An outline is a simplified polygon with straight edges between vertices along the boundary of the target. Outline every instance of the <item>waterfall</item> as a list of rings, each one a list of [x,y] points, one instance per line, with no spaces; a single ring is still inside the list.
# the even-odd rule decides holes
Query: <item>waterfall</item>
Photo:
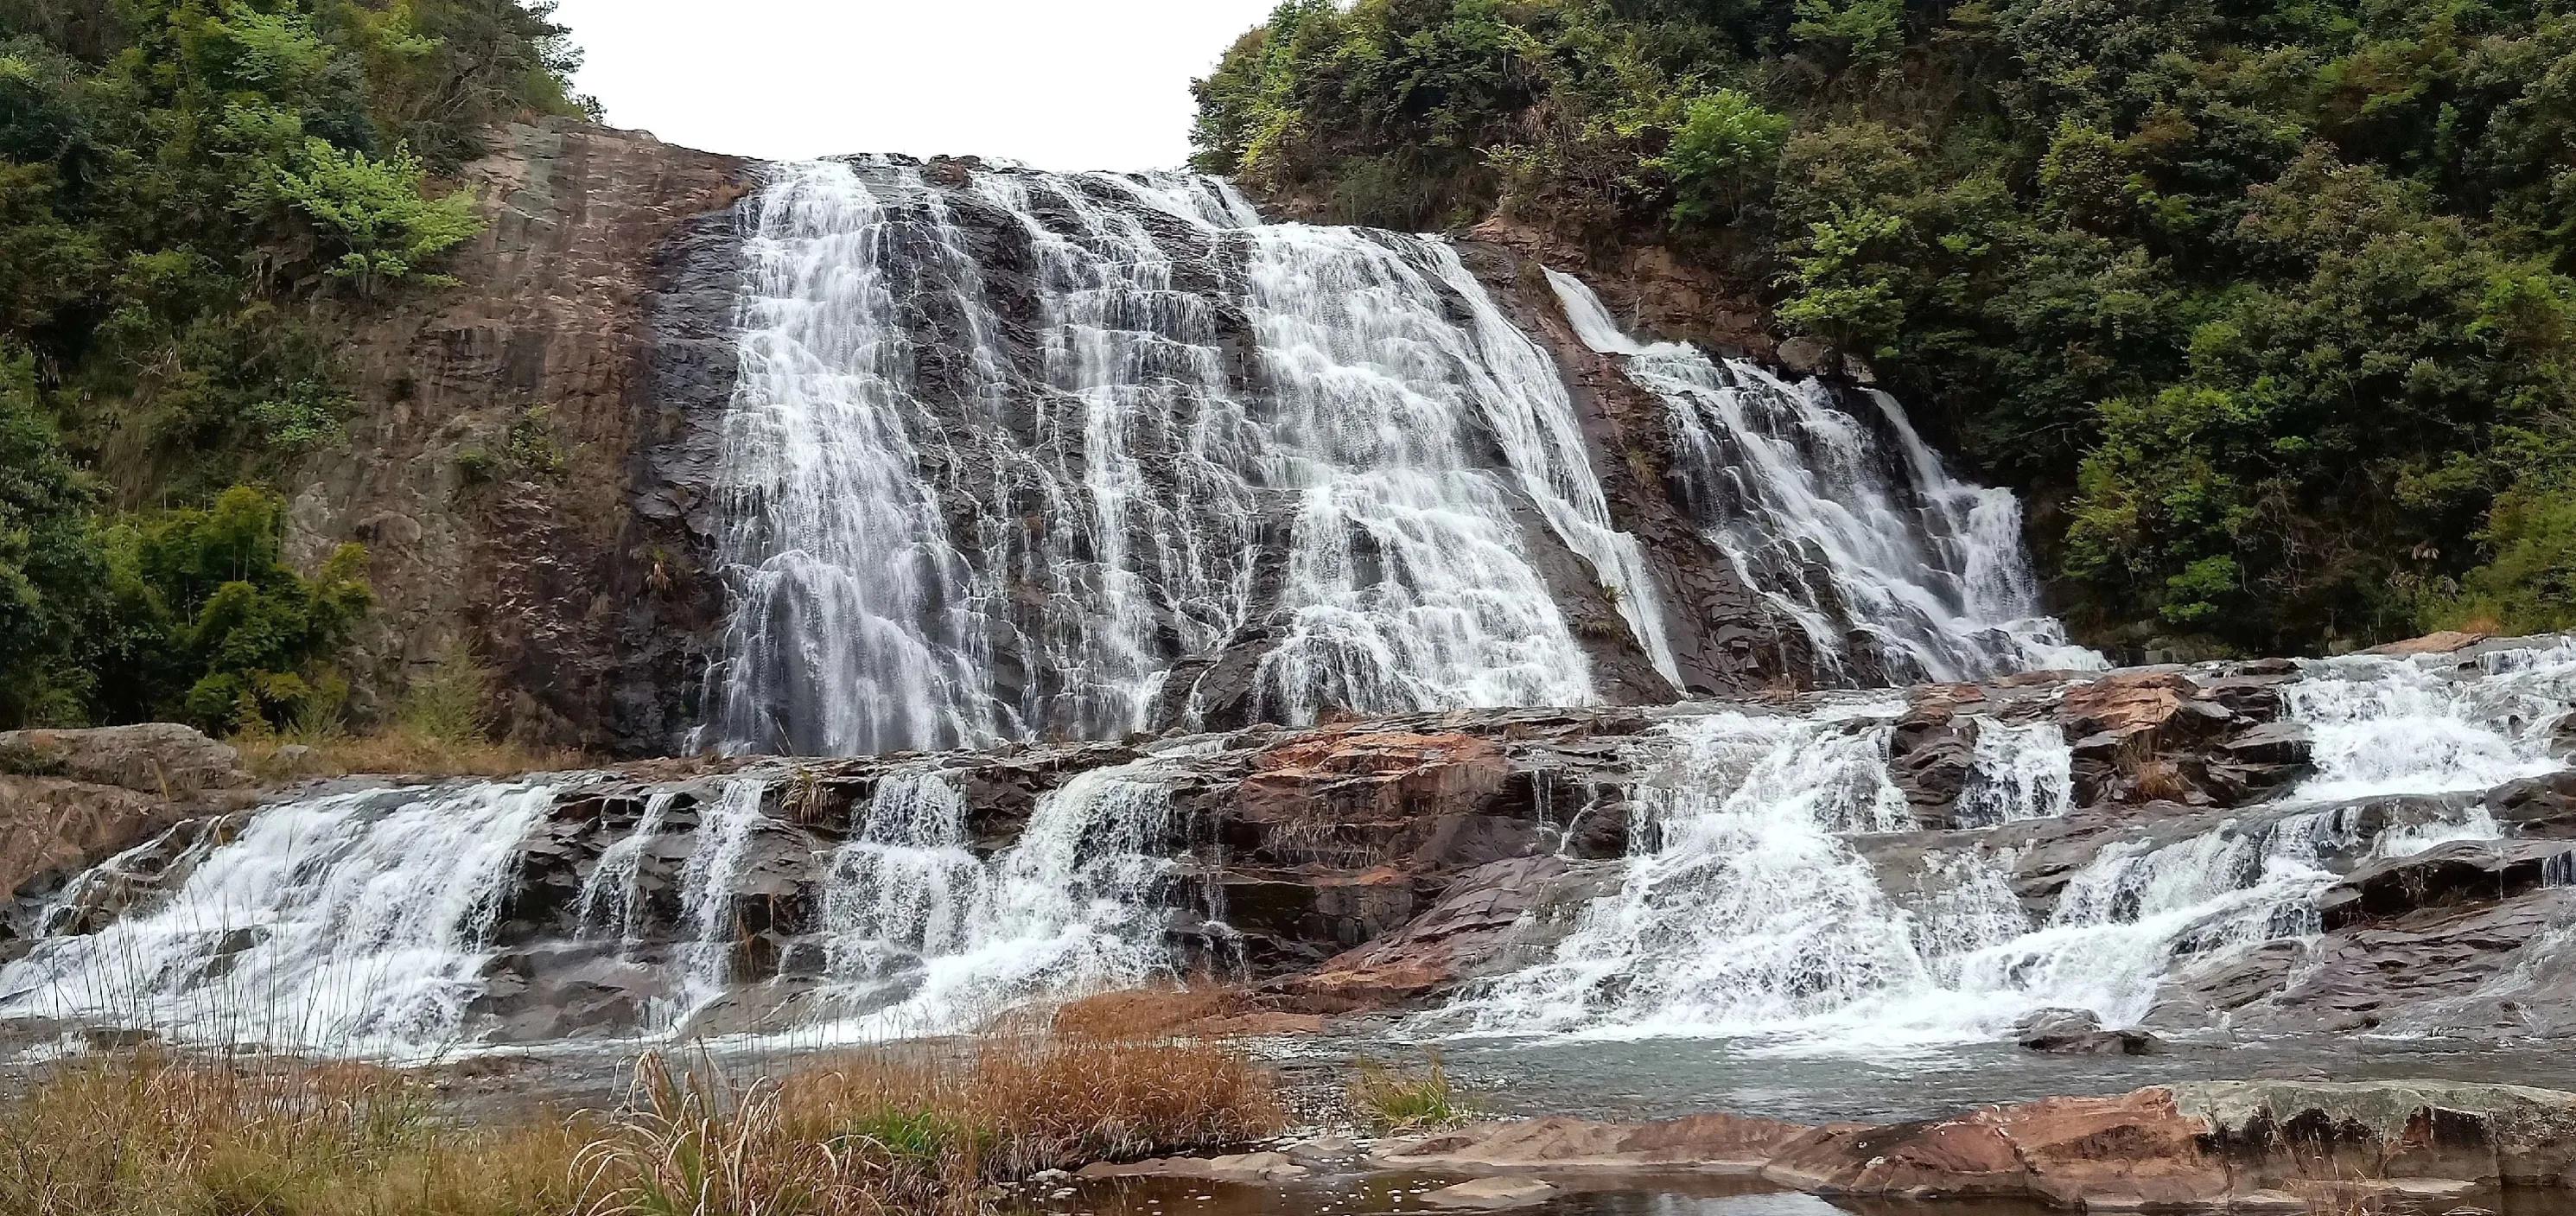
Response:
[[[339,1054],[415,1057],[471,1045],[520,1012],[506,1004],[548,958],[597,967],[651,1007],[613,1028],[649,1033],[758,1025],[803,1045],[960,1030],[1012,1007],[1128,987],[1181,972],[1176,940],[1224,937],[1215,908],[1192,902],[1191,866],[1206,838],[1174,802],[1176,782],[1203,789],[1209,753],[1235,739],[1168,740],[1053,783],[1007,847],[978,846],[966,770],[956,756],[887,761],[843,835],[799,819],[776,767],[651,791],[585,873],[563,870],[570,806],[607,806],[588,789],[609,778],[419,786],[317,796],[196,823],[105,861],[35,913],[41,937],[0,972],[0,1016],[148,1028],[180,1044],[258,1043]],[[2082,1007],[2117,1025],[2147,1017],[2175,987],[2255,946],[2293,949],[2323,929],[2317,901],[2353,863],[2503,836],[2497,814],[2458,793],[2564,765],[2551,754],[2576,694],[2576,643],[2552,642],[2458,656],[2323,659],[2283,686],[2287,724],[2318,741],[2316,776],[2266,804],[2123,827],[2042,899],[2023,890],[2025,853],[2087,838],[2070,813],[2073,755],[2057,721],[1961,715],[1973,738],[1951,831],[1924,834],[1889,765],[1902,705],[1853,693],[1799,710],[1682,711],[1620,744],[1630,851],[1613,889],[1570,909],[1570,932],[1526,968],[1475,983],[1417,1026],[1450,1033],[1721,1037],[1770,1051],[1831,1052],[1991,1039],[2037,1008]],[[783,962],[739,974],[747,922]],[[787,917],[748,917],[743,900],[795,886]],[[731,1000],[757,1004],[749,1020],[697,1016]],[[647,908],[644,892],[668,881],[676,899]],[[2576,871],[2551,858],[2549,882]]]
[[[2058,724],[2050,719],[2012,726],[1991,720],[1979,721],[1969,774],[1952,819],[1962,827],[1981,827],[2065,814],[2074,806],[2073,755]]]
[[[1794,719],[1725,713],[1683,720],[1664,730],[1673,754],[1666,770],[1639,791],[1630,834],[1633,853],[1623,888],[1591,905],[1551,959],[1471,995],[1443,1016],[1484,1030],[1733,1035],[1800,1021],[1876,991],[1921,983],[1928,972],[1904,918],[1842,834],[1906,825],[1904,798],[1889,781],[1884,762],[1893,706],[1876,712]]]
[[[1551,269],[1547,274],[1580,340],[1596,352],[1619,358],[1632,381],[1663,399],[1676,450],[1673,475],[1687,510],[1740,577],[1808,636],[1828,682],[1883,684],[1986,678],[2028,669],[2100,669],[2103,657],[2068,643],[2061,624],[2044,613],[2023,546],[2021,505],[2009,491],[1958,482],[1920,439],[1893,398],[1872,390],[1877,424],[1847,412],[1821,381],[1792,383],[1745,360],[1716,361],[1689,345],[1641,343],[1623,332],[1586,284]],[[1854,636],[1868,638],[1870,653],[1853,653]]]
[[[1036,1001],[1131,987],[1177,972],[1165,939],[1173,917],[1165,896],[1179,869],[1170,801],[1158,771],[1185,747],[1082,773],[1042,797],[1015,845],[986,862],[967,849],[962,800],[953,785],[933,771],[908,774],[886,782],[872,799],[863,827],[835,858],[826,897],[835,1021],[796,1032],[798,1041],[854,1041],[968,1029],[1003,1010]]]
[[[174,1041],[220,1045],[249,1042],[350,1054],[403,1055],[437,1051],[457,1041],[467,1005],[480,991],[487,941],[517,869],[522,839],[554,803],[555,786],[515,783],[341,794],[270,807],[252,816],[235,837],[208,852],[159,906],[117,920],[95,934],[44,938],[26,957],[0,969],[0,1015],[90,1019],[155,1030]]]
[[[2479,790],[2563,767],[2550,744],[2576,697],[2576,644],[2562,641],[2477,656],[2351,657],[2312,662],[2284,690],[2286,718],[2316,740],[2316,774],[2269,806],[2251,808],[2177,841],[2114,841],[2074,873],[2045,915],[2029,916],[2009,885],[2012,851],[1973,843],[1927,858],[1923,898],[1906,900],[1856,848],[1857,837],[1908,825],[1884,767],[1894,707],[1845,708],[1802,719],[1718,713],[1669,723],[1648,743],[1669,757],[1639,790],[1622,886],[1588,904],[1546,961],[1470,987],[1419,1025],[1443,1032],[1740,1038],[1778,1050],[1827,1052],[1992,1038],[2038,1008],[2088,1008],[2114,1026],[2146,1018],[2168,977],[2258,943],[2308,938],[2321,930],[2315,900],[2338,880],[2327,855],[2401,857],[2454,841],[2497,840],[2502,829],[2484,805],[2418,808],[2421,821],[2391,823],[2364,840],[2352,801],[2386,796]],[[1981,719],[1956,820],[1980,828],[2066,813],[2071,803],[2070,756],[2053,720],[2024,728]]]
[[[662,837],[679,796],[677,790],[658,790],[649,795],[643,811],[632,831],[603,850],[577,901],[577,919],[583,932],[629,941],[644,909],[640,873],[646,852]]]
[[[722,994],[731,976],[733,945],[738,936],[733,920],[738,884],[753,835],[768,821],[760,806],[769,782],[758,777],[739,777],[726,781],[715,801],[702,807],[693,850],[682,872],[680,911],[682,925],[693,934],[684,951],[678,1022]]]
[[[2303,800],[2330,801],[2377,794],[2428,794],[2484,789],[2558,768],[2550,740],[2576,700],[2576,642],[2559,642],[2536,649],[2506,649],[2481,656],[2464,676],[2453,656],[2354,656],[2303,663],[2304,678],[2287,690],[2289,717],[2308,728],[2316,771],[2296,792]]]
[[[1659,590],[1635,539],[1617,530],[1556,369],[1438,240],[1355,229],[1266,224],[1222,182],[1176,175],[1051,174],[989,168],[933,175],[910,161],[870,159],[782,166],[748,205],[738,384],[723,436],[718,555],[735,603],[708,678],[705,742],[740,751],[858,754],[1060,736],[1102,737],[1199,718],[1211,699],[1295,723],[1325,712],[1594,702],[1590,655],[1560,606],[1571,593],[1615,605],[1639,655],[1677,682]],[[1550,584],[1567,561],[1586,585]]]

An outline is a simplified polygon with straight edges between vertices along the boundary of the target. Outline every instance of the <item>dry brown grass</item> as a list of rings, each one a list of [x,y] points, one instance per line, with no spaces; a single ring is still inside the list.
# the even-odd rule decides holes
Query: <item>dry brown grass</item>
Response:
[[[2197,790],[2178,762],[2158,756],[2158,741],[2154,731],[2143,731],[2123,741],[2114,756],[2116,771],[2125,778],[2136,799],[2145,802],[2181,802],[2190,798]]]
[[[1272,1075],[1229,1046],[1207,1040],[1165,1040],[1003,1031],[938,1050],[892,1049],[799,1074],[782,1086],[788,1118],[810,1130],[825,1126],[937,1126],[974,1134],[951,1147],[971,1151],[972,1172],[992,1180],[1089,1162],[1232,1146],[1269,1135],[1283,1125],[1286,1117]]]
[[[513,741],[478,738],[454,739],[402,725],[374,733],[348,734],[238,736],[230,740],[254,775],[274,781],[359,774],[447,777],[508,777],[534,772],[574,770],[597,766],[597,759],[579,751],[533,747]],[[300,745],[302,752],[287,751]]]
[[[1249,997],[1239,989],[1214,986],[1183,987],[1167,985],[1105,993],[1065,1003],[1054,1012],[1051,1025],[1058,1034],[1091,1039],[1153,1039],[1200,1032],[1251,1011]]]
[[[60,1065],[0,1104],[0,1214],[38,1216],[663,1216],[751,1212],[859,1216],[892,1211],[970,1216],[990,1207],[990,1183],[1095,1160],[1230,1147],[1273,1132],[1285,1121],[1271,1076],[1222,1045],[1003,1031],[960,1042],[887,1047],[778,1077],[730,1074],[705,1063],[677,1070],[657,1054],[640,1060],[631,1099],[620,1111],[561,1120],[545,1115],[466,1127],[453,1124],[430,1082],[419,1075],[354,1065],[262,1065],[146,1054]]]
[[[507,1128],[457,1129],[436,1119],[432,1092],[419,1077],[348,1065],[259,1067],[187,1063],[146,1055],[63,1066],[0,1108],[0,1212],[33,1216],[224,1216],[375,1216],[395,1212],[440,1216],[504,1216],[565,1211],[572,1199],[570,1166],[577,1136],[568,1126],[535,1121]]]

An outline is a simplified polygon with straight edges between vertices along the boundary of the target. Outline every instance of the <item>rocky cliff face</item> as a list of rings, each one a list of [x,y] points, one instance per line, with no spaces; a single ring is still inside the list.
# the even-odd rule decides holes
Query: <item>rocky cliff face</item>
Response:
[[[664,145],[648,136],[556,120],[508,128],[464,177],[481,196],[490,226],[449,265],[460,286],[428,294],[365,326],[346,350],[361,405],[348,450],[315,456],[293,488],[292,555],[312,561],[350,539],[367,545],[379,607],[361,628],[351,663],[362,708],[382,708],[423,670],[462,650],[494,668],[509,691],[508,728],[521,736],[607,750],[659,746],[669,729],[664,693],[686,683],[674,674],[707,606],[695,595],[684,505],[672,501],[641,454],[708,393],[721,365],[703,355],[711,325],[733,307],[730,283],[692,263],[675,266],[664,250],[706,238],[747,185],[743,161]]]
[[[1665,404],[1635,383],[1616,360],[1585,347],[1540,272],[1543,256],[1568,256],[1518,231],[1489,225],[1461,247],[1461,255],[1518,324],[1548,351],[1572,392],[1615,522],[1642,541],[1671,610],[1672,640],[1688,696],[1740,696],[1762,688],[1803,688],[1813,683],[1817,657],[1797,626],[1761,600],[1698,530],[1672,494],[1676,458]],[[1630,287],[1629,299],[1665,301],[1655,320],[1680,324],[1658,332],[1688,333],[1704,329],[1673,310],[1676,301],[1703,302],[1701,293],[1649,280],[1614,280]],[[1733,339],[1751,340],[1760,330],[1733,332]],[[1714,311],[1721,322],[1735,313]]]

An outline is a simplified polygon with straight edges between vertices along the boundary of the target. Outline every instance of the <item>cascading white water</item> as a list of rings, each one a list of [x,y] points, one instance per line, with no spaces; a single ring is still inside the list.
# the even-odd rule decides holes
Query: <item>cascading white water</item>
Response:
[[[987,861],[969,851],[960,795],[946,779],[929,771],[889,780],[874,796],[861,832],[837,855],[825,901],[833,944],[828,969],[839,1020],[795,1032],[799,1041],[854,1041],[959,1030],[1026,1003],[1139,985],[1175,969],[1166,936],[1173,914],[1164,897],[1180,863],[1171,844],[1171,804],[1158,771],[1177,750],[1083,773],[1042,797],[1015,845]]]
[[[2484,655],[2464,674],[2453,656],[2354,656],[2303,663],[2303,677],[2286,692],[2289,719],[2307,726],[2316,772],[2295,793],[2301,799],[2325,801],[2382,794],[2426,794],[2483,789],[2561,767],[2551,752],[2551,736],[2576,703],[2576,642],[2562,642],[2535,649],[2508,649]]]
[[[1271,715],[1305,722],[1326,711],[1591,702],[1590,662],[1531,549],[1555,546],[1584,562],[1660,673],[1677,679],[1657,588],[1635,540],[1615,529],[1561,379],[1443,244],[1422,237],[1260,222],[1237,193],[1212,179],[982,169],[934,183],[912,163],[870,159],[783,166],[750,208],[739,388],[726,423],[720,556],[737,600],[709,685],[706,742],[740,750],[851,754],[1061,735],[1111,737],[1166,719],[1192,721],[1197,688],[1165,689],[1175,670],[1241,646],[1258,653],[1256,700]],[[992,250],[996,232],[1025,245],[1025,260]]]
[[[1632,859],[1622,890],[1591,905],[1551,960],[1474,992],[1442,1016],[1482,1031],[1714,1035],[1755,1033],[1839,1009],[1868,993],[1923,983],[1928,972],[1903,915],[1880,889],[1875,872],[1842,838],[1845,832],[1892,829],[1906,824],[1904,799],[1889,780],[1884,761],[1890,724],[1884,716],[1758,717],[1727,713],[1683,720],[1665,729],[1674,753],[1668,771],[1639,790],[1631,829]]]
[[[1474,988],[1424,1025],[1473,1033],[1726,1037],[1757,1040],[1777,1050],[1840,1051],[1993,1037],[2038,1008],[2082,1008],[2120,1026],[2145,1018],[2169,975],[2252,944],[2317,934],[2316,898],[2337,881],[2326,854],[2403,856],[2453,841],[2495,839],[2500,827],[2484,806],[2464,805],[2360,838],[2350,799],[2482,789],[2563,766],[2550,744],[2576,693],[2576,643],[2486,653],[2463,672],[2456,657],[2317,661],[2285,691],[2286,717],[2317,741],[2318,773],[2279,801],[2173,843],[2115,842],[2069,878],[2054,907],[2034,924],[2009,886],[2010,854],[1972,844],[1928,861],[1927,898],[1907,906],[1863,858],[1850,837],[1902,824],[1883,762],[1889,723],[1866,716],[1765,720],[1721,713],[1668,726],[1671,766],[1639,790],[1628,870],[1621,891],[1590,904],[1549,961]],[[2053,721],[2034,729],[1982,721],[1957,816],[1964,826],[1987,826],[2064,813],[2071,801],[2068,750]]]
[[[2016,725],[1981,719],[1977,727],[1970,771],[1952,818],[1962,827],[1982,827],[2065,814],[2074,805],[2073,756],[2056,721],[2044,720]]]
[[[752,235],[746,244],[737,392],[725,419],[722,560],[738,582],[722,665],[712,687],[714,741],[760,750],[829,754],[988,743],[1021,730],[989,693],[990,625],[964,593],[970,576],[914,442],[923,416],[915,343],[900,310],[958,251],[916,236],[905,209],[945,205],[915,174],[879,168],[877,188],[861,186],[858,165],[826,162],[786,167],[753,204]],[[972,359],[957,374],[984,381],[997,373]]]
[[[175,1041],[206,1044],[258,1043],[354,1054],[399,1056],[439,1051],[458,1042],[467,1005],[480,991],[486,944],[519,863],[521,840],[553,803],[557,790],[545,784],[482,784],[425,790],[414,788],[329,796],[262,809],[228,842],[210,850],[160,905],[123,917],[96,934],[42,939],[26,957],[0,970],[0,1015],[94,1019],[154,1030]]]
[[[836,852],[827,881],[824,916],[828,943],[827,974],[850,989],[849,999],[865,1001],[881,986],[896,985],[917,974],[923,959],[962,953],[972,937],[978,912],[990,902],[992,871],[969,849],[964,798],[954,783],[932,770],[897,774],[886,779],[874,793],[855,834]]]
[[[1431,706],[1580,704],[1593,700],[1588,661],[1543,577],[1524,554],[1525,534],[1513,517],[1515,482],[1474,466],[1469,447],[1481,431],[1524,460],[1563,452],[1523,428],[1489,430],[1528,386],[1495,381],[1481,368],[1481,340],[1449,321],[1422,265],[1455,261],[1443,248],[1348,230],[1292,226],[1258,231],[1248,270],[1265,375],[1277,401],[1262,480],[1297,495],[1282,605],[1291,619],[1286,639],[1262,656],[1259,677],[1266,704],[1287,721],[1308,721],[1331,705],[1380,713]]]
[[[2071,878],[2053,913],[2032,932],[1988,945],[1961,958],[1955,984],[1962,991],[1993,995],[2012,1014],[2043,1008],[2089,1009],[2110,1025],[2132,1025],[2145,1016],[2178,951],[2222,952],[2231,947],[2316,931],[2312,900],[2336,879],[2320,860],[2320,844],[2339,843],[2344,824],[2333,812],[2292,815],[2267,827],[2247,829],[2233,822],[2163,848],[2116,844]],[[1963,1034],[1992,1033],[2009,1025],[1992,1019],[1959,1027]]]
[[[2044,614],[2022,542],[2020,502],[2009,491],[1958,482],[1918,436],[1893,398],[1871,391],[1884,433],[1843,410],[1821,382],[1791,383],[1747,361],[1719,362],[1687,344],[1643,344],[1621,330],[1588,285],[1551,269],[1548,275],[1579,338],[1594,351],[1620,358],[1630,378],[1665,401],[1685,504],[1740,577],[1805,632],[1830,680],[1858,675],[1886,683],[1983,678],[2028,669],[2097,669],[2107,665],[2099,654],[2069,644],[2061,624]],[[1849,673],[1854,633],[1873,639],[1874,671]]]
[[[756,776],[727,779],[715,801],[702,805],[693,849],[683,869],[680,896],[681,922],[693,935],[683,954],[684,972],[674,1022],[685,1022],[687,1015],[721,995],[731,975],[733,946],[738,937],[733,921],[739,881],[753,835],[768,821],[761,808],[769,782]]]
[[[576,917],[583,933],[628,941],[642,916],[644,893],[639,879],[647,851],[662,837],[680,793],[675,790],[657,790],[650,794],[634,828],[602,851],[578,898]]]

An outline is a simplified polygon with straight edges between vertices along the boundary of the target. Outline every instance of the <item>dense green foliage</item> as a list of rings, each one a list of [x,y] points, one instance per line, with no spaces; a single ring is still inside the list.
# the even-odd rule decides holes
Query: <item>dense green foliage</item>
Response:
[[[500,121],[580,109],[563,84],[574,63],[560,29],[522,0],[0,0],[0,727],[179,715],[210,724],[283,715],[307,701],[366,596],[361,553],[345,552],[308,577],[282,564],[283,502],[263,488],[303,454],[337,443],[350,403],[332,352],[345,333],[398,287],[435,287],[437,259],[481,230],[473,195],[445,184]]]
[[[1496,206],[1596,244],[1658,240],[1769,295],[1781,322],[1865,357],[1987,474],[2035,494],[2037,539],[2097,635],[2185,634],[2246,649],[2317,648],[2469,619],[2526,629],[2576,624],[2576,16],[2564,0],[1361,0],[1290,0],[1198,84],[1200,164],[1358,221],[1409,227],[1472,221]]]

